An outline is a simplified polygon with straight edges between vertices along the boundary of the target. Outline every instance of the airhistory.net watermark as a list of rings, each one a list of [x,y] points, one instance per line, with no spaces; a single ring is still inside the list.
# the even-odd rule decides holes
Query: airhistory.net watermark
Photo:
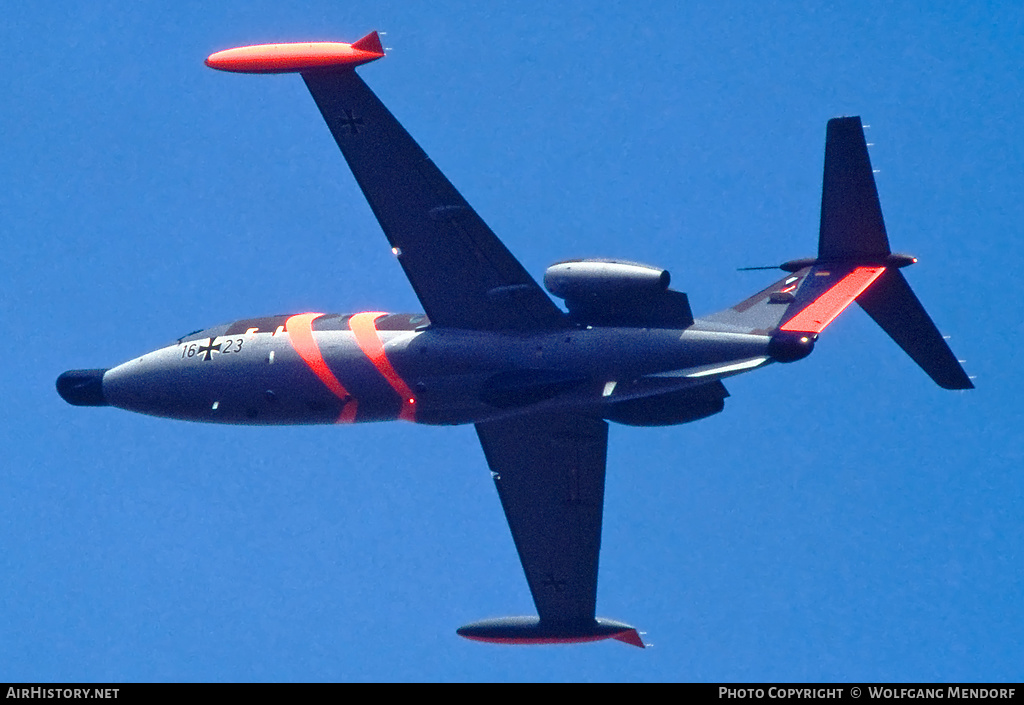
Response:
[[[6,698],[31,699],[117,699],[119,688],[78,688],[30,687],[11,687],[6,688]]]

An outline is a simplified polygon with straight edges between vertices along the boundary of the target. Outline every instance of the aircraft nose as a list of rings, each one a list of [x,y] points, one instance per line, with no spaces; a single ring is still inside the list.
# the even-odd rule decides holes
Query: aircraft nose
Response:
[[[170,346],[147,354],[119,365],[107,371],[103,377],[103,396],[108,404],[121,409],[156,416],[175,418],[191,418],[193,413],[204,406],[209,407],[204,390],[209,384],[209,377],[205,370],[198,370],[199,374],[183,373],[180,366],[181,350],[178,346]]]
[[[90,370],[70,370],[61,374],[56,381],[56,387],[59,394],[67,403],[78,406],[103,406],[110,405],[103,395],[102,381],[107,369],[92,369]]]

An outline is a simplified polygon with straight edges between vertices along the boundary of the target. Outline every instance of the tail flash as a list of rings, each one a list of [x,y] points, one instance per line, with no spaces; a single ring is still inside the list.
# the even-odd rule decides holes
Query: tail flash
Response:
[[[857,299],[858,303],[891,338],[940,386],[946,389],[971,389],[975,387],[899,270],[889,270]]]

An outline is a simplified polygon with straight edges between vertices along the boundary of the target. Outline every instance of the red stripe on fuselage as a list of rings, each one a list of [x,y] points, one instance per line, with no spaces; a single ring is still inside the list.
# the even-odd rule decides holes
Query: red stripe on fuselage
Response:
[[[856,267],[855,269],[820,295],[805,308],[781,327],[782,331],[820,333],[885,271],[885,267]]]
[[[415,421],[415,398],[411,389],[397,373],[386,356],[383,343],[375,326],[375,319],[387,314],[380,312],[366,312],[352,315],[349,320],[349,326],[360,348],[394,390],[400,395],[402,402],[399,418],[403,420]]]
[[[324,360],[312,331],[312,322],[324,314],[318,313],[306,313],[292,316],[287,319],[284,326],[294,349],[306,364],[331,392],[343,401],[344,405],[336,423],[352,423],[355,419],[357,408],[357,402],[337,379]]]

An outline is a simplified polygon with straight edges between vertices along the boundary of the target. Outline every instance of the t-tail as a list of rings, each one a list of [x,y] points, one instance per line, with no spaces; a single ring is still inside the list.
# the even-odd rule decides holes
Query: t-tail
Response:
[[[733,307],[704,319],[708,324],[772,336],[771,357],[782,362],[794,361],[809,354],[818,335],[855,300],[884,331],[940,386],[947,389],[970,389],[974,386],[899,269],[918,261],[913,256],[891,253],[860,117],[830,119],[827,128],[818,257],[792,260],[778,267],[792,274]]]

